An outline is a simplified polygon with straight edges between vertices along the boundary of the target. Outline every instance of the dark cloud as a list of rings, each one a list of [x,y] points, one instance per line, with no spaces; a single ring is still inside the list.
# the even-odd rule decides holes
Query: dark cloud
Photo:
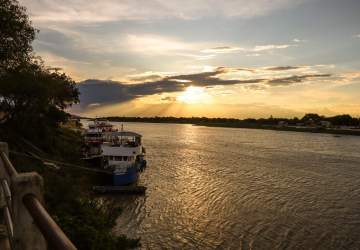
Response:
[[[252,72],[252,73],[256,72],[256,69],[250,68],[236,68],[233,70],[239,71],[243,71]]]
[[[274,67],[266,68],[266,70],[276,71],[280,71],[291,70],[302,68],[298,66],[276,66],[278,67]]]
[[[166,96],[161,98],[162,101],[175,102],[177,98],[175,97],[170,96]]]
[[[153,74],[149,75],[139,76],[134,76],[130,77],[131,81],[137,82],[148,81],[155,81],[160,79],[164,77],[163,76],[158,74]]]
[[[237,80],[239,79],[232,80],[222,79],[216,76],[223,74],[234,71],[234,69],[223,67],[218,67],[215,71],[211,72],[204,72],[200,73],[183,75],[179,75],[166,78],[169,80],[185,80],[190,81],[190,85],[204,87],[206,87],[218,85],[231,85],[238,84],[253,83],[257,83],[265,81],[267,79],[263,79],[259,78],[257,79]]]
[[[78,85],[81,95],[81,107],[85,108],[94,103],[107,104],[124,102],[132,100],[137,98],[156,94],[176,92],[185,90],[189,86],[196,86],[209,88],[213,86],[224,85],[249,84],[255,84],[262,83],[271,86],[282,86],[302,82],[308,79],[317,78],[330,77],[330,74],[318,74],[296,75],[289,77],[267,79],[263,78],[256,78],[243,80],[239,79],[233,79],[229,80],[220,78],[219,75],[236,70],[237,69],[223,67],[219,67],[215,71],[209,72],[204,72],[192,74],[188,74],[165,77],[163,79],[156,81],[133,84],[126,84],[119,82],[106,80],[87,80],[82,82]]]
[[[275,78],[271,80],[267,81],[267,84],[271,86],[284,86],[291,85],[291,84],[304,82],[306,80],[316,78],[324,78],[329,77],[332,75],[330,74],[308,74],[306,75],[294,75],[289,77],[279,78]]]
[[[90,104],[97,103],[103,104],[110,103],[121,102],[125,102],[134,99],[134,96],[128,93],[128,89],[127,85],[112,81],[98,80],[94,79],[90,79],[77,84],[80,92],[80,101],[81,99],[80,106],[83,108],[87,108]]]

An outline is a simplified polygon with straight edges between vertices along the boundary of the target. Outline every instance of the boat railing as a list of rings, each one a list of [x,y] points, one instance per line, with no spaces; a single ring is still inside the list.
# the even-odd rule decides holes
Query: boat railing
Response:
[[[142,145],[136,142],[130,141],[114,140],[105,140],[104,142],[105,146],[107,144],[112,147],[119,147],[119,146],[131,148],[135,148],[140,146]]]

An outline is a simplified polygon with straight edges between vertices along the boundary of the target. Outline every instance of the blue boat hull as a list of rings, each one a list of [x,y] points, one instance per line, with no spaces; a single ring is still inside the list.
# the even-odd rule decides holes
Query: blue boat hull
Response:
[[[131,167],[129,167],[126,172],[122,173],[117,173],[115,170],[113,173],[113,185],[116,186],[122,186],[131,184],[137,181],[139,176],[136,165]]]

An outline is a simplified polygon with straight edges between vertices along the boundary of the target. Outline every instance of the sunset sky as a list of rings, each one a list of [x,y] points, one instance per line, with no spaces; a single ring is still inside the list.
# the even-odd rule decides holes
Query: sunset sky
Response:
[[[119,115],[132,116],[188,116],[233,117],[237,118],[279,116],[285,117],[300,116],[308,112],[315,112],[325,115],[348,113],[356,116],[360,116],[360,0],[222,0],[104,0],[100,1],[70,0],[59,1],[51,0],[20,0],[27,8],[34,26],[40,30],[34,45],[36,53],[44,59],[47,65],[60,68],[78,82],[81,93],[81,104],[73,108],[71,112],[91,116]]]

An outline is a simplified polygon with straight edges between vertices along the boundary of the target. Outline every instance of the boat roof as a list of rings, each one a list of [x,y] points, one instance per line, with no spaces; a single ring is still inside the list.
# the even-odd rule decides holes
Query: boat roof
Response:
[[[141,137],[143,136],[135,132],[127,131],[113,131],[111,132],[106,132],[104,133],[109,134],[113,136],[128,136]]]
[[[100,134],[103,132],[101,130],[97,129],[88,129],[87,131],[86,129],[86,134]]]

